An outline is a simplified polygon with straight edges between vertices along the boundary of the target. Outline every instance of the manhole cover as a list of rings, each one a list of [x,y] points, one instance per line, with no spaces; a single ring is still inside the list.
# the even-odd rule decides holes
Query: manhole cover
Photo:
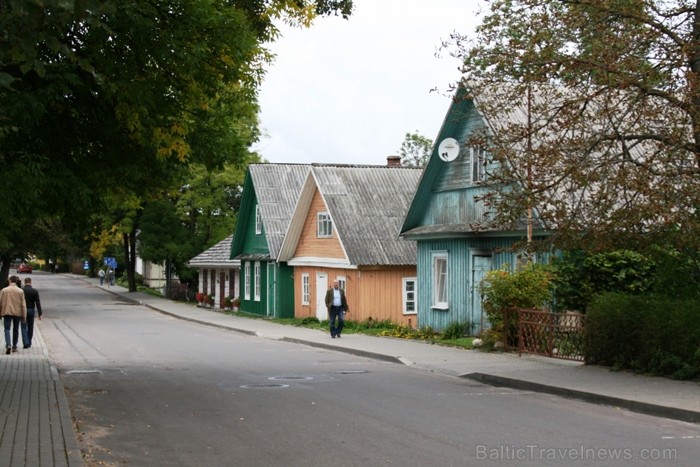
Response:
[[[339,370],[335,371],[331,371],[331,373],[338,374],[358,374],[369,373],[369,371],[365,370]]]
[[[248,384],[246,385],[242,385],[238,387],[243,388],[248,388],[252,389],[263,388],[286,388],[290,386],[286,384]]]
[[[274,376],[267,379],[272,380],[300,380],[304,381],[313,380],[313,377],[307,376]]]

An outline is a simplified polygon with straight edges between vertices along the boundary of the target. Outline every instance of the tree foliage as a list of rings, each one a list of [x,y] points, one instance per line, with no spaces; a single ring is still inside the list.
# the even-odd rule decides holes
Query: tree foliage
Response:
[[[700,223],[697,214],[700,198],[700,52],[697,42],[700,32],[700,2],[681,0],[493,0],[474,39],[456,33],[451,43],[453,52],[463,58],[467,93],[478,98],[491,92],[490,104],[482,100],[483,110],[490,117],[520,112],[520,120],[488,118],[488,130],[474,142],[487,145],[493,158],[491,181],[502,189],[488,200],[494,209],[496,223],[513,227],[531,207],[543,228],[556,232],[559,245],[610,247],[620,244],[650,243],[662,238],[675,248],[700,246]]]
[[[413,133],[406,133],[404,141],[399,150],[399,154],[401,157],[402,165],[407,167],[420,168],[424,167],[430,156],[434,142],[430,139],[421,135],[417,131]]]

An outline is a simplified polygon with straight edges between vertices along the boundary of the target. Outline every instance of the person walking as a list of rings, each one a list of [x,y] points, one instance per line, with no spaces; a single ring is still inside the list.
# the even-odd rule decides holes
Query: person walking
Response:
[[[105,276],[105,272],[104,269],[100,269],[98,273],[99,280],[100,282],[100,286],[103,286]]]
[[[111,268],[110,268],[107,273],[108,280],[109,284],[109,286],[114,286],[115,284],[115,273],[113,269]]]
[[[26,278],[24,282],[25,284],[23,288],[26,306],[26,320],[21,324],[22,332],[23,349],[31,348],[34,331],[34,322],[36,314],[38,313],[38,319],[42,320],[42,311],[40,299],[38,291],[32,287],[32,282],[31,278]]]
[[[18,276],[11,276],[8,281],[8,285],[0,291],[0,315],[3,319],[6,348],[6,354],[17,351],[17,346],[19,334],[20,322],[26,321],[27,310],[24,295],[24,291],[17,286]],[[12,341],[10,338],[10,329],[12,326]]]
[[[330,333],[332,338],[340,338],[344,325],[345,313],[349,312],[344,289],[339,288],[339,281],[335,280],[332,287],[328,289],[325,299],[325,303],[328,310],[328,314],[330,323]]]

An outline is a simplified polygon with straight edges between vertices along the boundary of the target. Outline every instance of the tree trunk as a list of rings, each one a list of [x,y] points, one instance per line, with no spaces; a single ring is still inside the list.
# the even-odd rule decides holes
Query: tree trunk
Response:
[[[123,241],[125,264],[125,268],[127,275],[128,288],[129,292],[136,292],[137,290],[135,278],[136,245],[136,239],[135,232],[133,229],[131,232],[123,234]]]

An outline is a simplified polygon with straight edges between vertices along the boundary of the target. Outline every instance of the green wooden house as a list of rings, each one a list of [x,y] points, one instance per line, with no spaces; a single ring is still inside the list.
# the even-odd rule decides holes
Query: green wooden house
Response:
[[[240,260],[240,310],[258,315],[285,318],[294,316],[294,292],[293,269],[284,262],[277,262],[278,254],[290,222],[295,205],[310,166],[302,164],[251,164],[248,168],[244,184],[237,226],[231,245],[230,259]]]
[[[488,124],[474,99],[468,96],[462,86],[453,100],[438,135],[433,151],[420,180],[417,190],[400,229],[402,239],[417,241],[418,322],[423,326],[429,326],[438,331],[444,330],[451,322],[470,323],[476,333],[489,327],[482,305],[479,283],[489,270],[507,265],[514,267],[523,262],[523,252],[514,249],[513,245],[526,237],[526,230],[500,231],[489,227],[489,213],[480,197],[489,190],[485,168],[489,156],[482,148],[470,146],[470,136],[488,131]],[[520,112],[508,112],[509,118],[519,118]],[[541,236],[544,232],[537,228],[534,235]],[[546,261],[541,254],[536,260]]]

